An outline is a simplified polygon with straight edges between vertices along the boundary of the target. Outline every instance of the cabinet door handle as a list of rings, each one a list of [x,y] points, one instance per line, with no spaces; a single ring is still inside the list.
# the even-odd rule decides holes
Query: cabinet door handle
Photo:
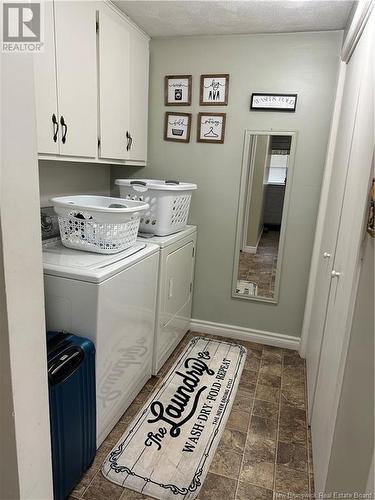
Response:
[[[132,134],[129,134],[130,142],[129,146],[129,150],[131,150],[133,139],[131,135]]]
[[[53,141],[55,142],[57,141],[59,126],[57,118],[55,114],[53,113],[52,117],[53,129]]]
[[[62,127],[63,132],[62,139],[62,143],[65,144],[66,140],[67,132],[68,128],[64,118],[65,117],[61,116],[60,121],[60,123]]]
[[[332,278],[338,278],[340,277],[342,273],[335,270],[332,270],[331,275]]]
[[[323,258],[325,258],[326,259],[331,257],[331,254],[327,252],[324,252],[323,254]]]
[[[127,140],[126,151],[129,151],[130,137],[129,133],[130,132],[126,131],[126,138]]]

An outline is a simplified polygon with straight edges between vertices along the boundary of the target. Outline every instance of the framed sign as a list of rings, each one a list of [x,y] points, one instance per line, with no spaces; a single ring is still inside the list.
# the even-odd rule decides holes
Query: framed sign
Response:
[[[192,85],[192,75],[169,75],[165,77],[165,106],[187,106],[191,105]]]
[[[296,108],[297,94],[286,94],[256,93],[251,94],[251,101],[250,108],[251,110],[268,111],[274,111],[295,112]]]
[[[228,104],[229,78],[229,74],[208,74],[204,75],[201,75],[200,84],[200,105],[209,105],[213,106],[226,105]]]
[[[164,140],[169,141],[183,142],[187,143],[190,139],[191,121],[191,113],[180,113],[166,112],[165,117],[164,136]]]
[[[225,113],[198,113],[197,138],[197,142],[201,142],[214,143],[222,144],[224,142],[226,115]]]

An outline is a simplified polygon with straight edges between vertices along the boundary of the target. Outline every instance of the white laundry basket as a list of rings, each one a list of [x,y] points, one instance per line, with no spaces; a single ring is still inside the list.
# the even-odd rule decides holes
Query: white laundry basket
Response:
[[[187,223],[192,193],[197,188],[196,184],[175,181],[171,181],[144,179],[117,179],[114,183],[120,187],[120,197],[129,200],[136,200],[143,201],[149,204],[149,209],[142,215],[139,229],[141,232],[150,233],[160,236],[164,236],[178,232],[184,229]]]
[[[148,204],[144,202],[101,196],[79,195],[73,196],[57,197],[50,199],[58,216],[61,240],[64,246],[75,249],[105,254],[117,253],[131,247],[136,241],[141,215],[148,208]]]

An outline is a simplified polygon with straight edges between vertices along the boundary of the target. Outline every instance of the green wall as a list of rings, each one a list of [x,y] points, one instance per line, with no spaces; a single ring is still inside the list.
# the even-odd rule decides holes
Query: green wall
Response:
[[[318,203],[337,77],[342,32],[317,32],[313,33],[221,36],[217,37],[186,37],[151,40],[149,135],[149,167],[143,168],[112,167],[112,178],[129,177],[173,178],[197,183],[199,188],[193,196],[189,222],[198,225],[198,241],[193,309],[193,318],[295,336],[300,336]],[[237,211],[244,133],[245,129],[291,131],[298,131],[295,169],[281,278],[280,299],[278,305],[231,298],[231,290]],[[205,73],[230,73],[229,105],[225,107],[199,107],[199,76]],[[298,94],[297,113],[249,112],[250,92],[292,92]],[[224,145],[196,143],[196,120],[198,111],[227,112],[227,123]],[[193,98],[191,107],[164,107],[164,76],[169,74],[193,74]],[[189,145],[163,141],[164,111],[193,112],[192,134]]]

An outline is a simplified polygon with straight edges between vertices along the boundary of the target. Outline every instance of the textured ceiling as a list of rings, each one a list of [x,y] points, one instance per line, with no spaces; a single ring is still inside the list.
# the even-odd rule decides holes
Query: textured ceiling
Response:
[[[349,14],[354,2],[342,0],[307,0],[303,1],[297,0],[290,1],[256,0],[241,1],[237,0],[227,1],[199,1],[173,0],[165,1],[151,0],[147,1],[139,0],[118,0],[113,2],[141,27],[152,37],[158,37],[252,33],[296,32],[305,31],[334,30],[345,28]]]

